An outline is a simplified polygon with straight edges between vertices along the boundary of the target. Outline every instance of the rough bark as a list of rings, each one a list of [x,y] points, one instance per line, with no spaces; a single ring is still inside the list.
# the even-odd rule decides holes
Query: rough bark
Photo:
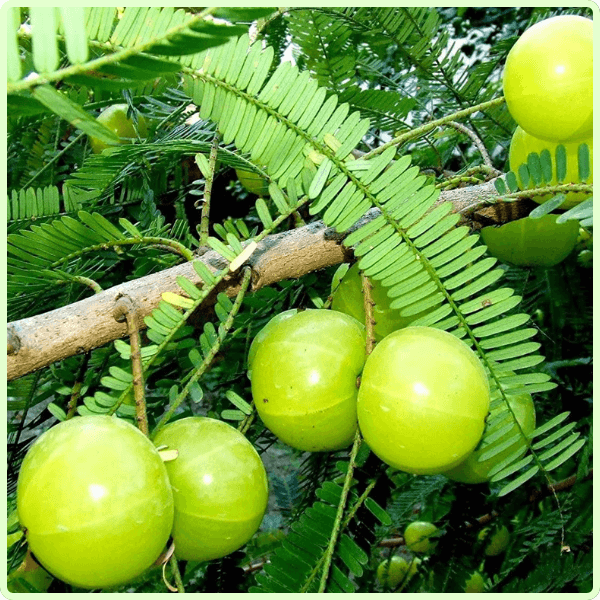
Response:
[[[133,281],[124,283],[76,303],[8,324],[7,379],[12,380],[73,355],[85,352],[127,335],[127,323],[118,321],[113,313],[118,299],[126,295],[136,308],[140,328],[145,327],[143,320],[159,303],[163,292],[182,293],[175,279],[181,275],[198,284],[202,283],[191,264],[187,263]],[[248,262],[253,269],[252,291],[281,280],[293,278],[349,260],[352,253],[341,244],[343,237],[319,222],[301,228],[265,237]],[[478,217],[475,211],[498,196],[491,181],[477,186],[444,192],[438,202],[452,202],[465,221],[476,223]],[[224,260],[214,251],[209,251],[198,258],[214,271],[224,266]],[[234,296],[239,288],[235,272],[224,281],[223,290],[229,295]],[[498,220],[505,221],[521,216],[520,203],[515,203],[516,210]],[[493,205],[482,210],[489,215],[483,217],[493,222],[498,211]],[[373,219],[379,212],[375,209],[366,214],[361,223]]]

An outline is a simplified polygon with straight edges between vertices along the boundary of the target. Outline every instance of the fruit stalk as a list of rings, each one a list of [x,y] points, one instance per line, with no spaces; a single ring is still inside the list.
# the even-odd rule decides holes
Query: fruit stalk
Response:
[[[139,328],[137,324],[137,312],[132,302],[128,297],[124,296],[119,299],[115,308],[114,315],[116,320],[124,318],[126,320],[131,349],[131,360],[133,380],[133,385],[136,413],[136,420],[138,427],[145,435],[149,435],[149,432],[144,391],[144,385],[143,370],[141,356],[141,349]]]

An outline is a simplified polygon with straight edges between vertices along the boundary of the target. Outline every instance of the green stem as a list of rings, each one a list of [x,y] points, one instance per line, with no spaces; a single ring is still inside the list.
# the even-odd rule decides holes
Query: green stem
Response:
[[[30,89],[39,85],[60,81],[66,78],[99,70],[107,65],[117,64],[131,57],[136,56],[148,50],[159,42],[164,42],[179,34],[189,27],[203,20],[207,16],[216,11],[218,7],[209,7],[189,20],[176,27],[170,29],[162,36],[154,38],[144,43],[127,48],[120,49],[113,53],[85,63],[72,65],[49,74],[41,74],[36,77],[21,80],[17,82],[7,84],[7,93],[11,94]]]
[[[198,367],[181,392],[172,403],[170,408],[163,416],[155,428],[151,437],[154,438],[159,431],[164,427],[187,396],[191,387],[204,373],[208,368],[219,350],[229,331],[233,325],[235,317],[241,307],[242,302],[251,280],[251,269],[247,268],[244,273],[240,288],[232,308],[225,322],[219,327],[219,331],[217,339],[199,367]]]
[[[75,416],[77,406],[77,402],[80,397],[84,379],[85,373],[87,369],[91,355],[91,352],[87,352],[84,357],[77,374],[68,405],[66,417],[67,420]]]
[[[350,455],[350,459],[347,472],[345,478],[333,528],[324,558],[324,562],[321,580],[319,586],[318,593],[324,593],[326,588],[334,552],[342,527],[342,523],[345,509],[353,477],[355,460],[362,441],[359,430],[357,429]]]
[[[58,267],[62,263],[67,262],[87,252],[103,250],[107,250],[115,247],[139,244],[156,245],[160,246],[183,257],[188,261],[193,260],[194,256],[192,251],[182,244],[174,240],[158,237],[141,237],[137,238],[129,238],[121,240],[114,240],[89,246],[63,257],[48,266],[50,269]]]
[[[173,553],[170,559],[170,562],[178,593],[185,593],[185,590],[183,582],[177,561],[175,553]]]
[[[204,194],[204,202],[201,213],[201,219],[199,243],[200,247],[208,245],[209,229],[209,217],[213,182],[217,157],[220,139],[220,135],[217,133],[214,137],[212,142],[209,162],[209,172],[206,178]]]
[[[414,138],[420,137],[442,125],[446,125],[455,120],[464,118],[476,112],[483,111],[490,108],[501,105],[505,101],[503,96],[451,114],[439,119],[430,122],[398,136],[363,156],[365,160],[382,153],[389,147],[396,146],[400,146],[406,142]]]

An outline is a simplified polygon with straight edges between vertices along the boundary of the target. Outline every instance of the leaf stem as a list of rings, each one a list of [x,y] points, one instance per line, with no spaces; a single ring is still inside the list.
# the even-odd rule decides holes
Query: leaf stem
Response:
[[[353,477],[354,468],[356,457],[362,441],[360,432],[357,428],[350,456],[350,460],[345,478],[334,524],[324,558],[324,562],[321,580],[319,586],[318,593],[324,593],[326,588],[334,552],[343,524],[343,517]]]
[[[468,116],[474,113],[501,105],[505,101],[503,96],[489,101],[481,103],[477,105],[451,114],[439,119],[432,121],[396,137],[372,151],[364,155],[362,159],[366,160],[384,152],[387,148],[395,146],[400,146],[410,140],[421,136],[441,126],[450,124],[449,123]]]

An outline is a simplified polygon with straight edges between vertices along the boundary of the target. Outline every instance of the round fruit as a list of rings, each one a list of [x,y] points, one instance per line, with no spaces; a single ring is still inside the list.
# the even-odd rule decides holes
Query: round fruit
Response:
[[[145,118],[138,114],[137,133],[132,120],[127,117],[128,104],[115,104],[105,109],[96,120],[112,131],[121,139],[121,143],[132,142],[138,140],[138,133],[141,138],[147,137],[147,128]],[[91,137],[90,143],[93,153],[100,153],[110,145],[96,138]]]
[[[523,267],[539,267],[548,268],[560,263],[572,252],[577,243],[579,227],[577,220],[569,220],[563,223],[556,223],[557,215],[548,214],[536,219],[528,217],[507,223],[499,227],[484,227],[481,231],[482,240],[486,245],[490,254],[504,262]]]
[[[377,345],[366,361],[358,396],[358,418],[361,431],[367,444],[380,459],[392,467],[414,474],[434,474],[444,472],[458,464],[474,449],[481,437],[489,407],[489,392],[488,379],[482,364],[474,353],[465,343],[448,332],[428,327],[409,327],[390,334]]]
[[[266,472],[260,457],[250,442],[236,429],[221,421],[205,417],[189,417],[171,423],[158,432],[154,440],[157,446],[167,446],[178,451],[178,457],[166,463],[175,501],[175,516],[172,534],[175,544],[175,552],[178,559],[198,561],[205,561],[225,556],[246,544],[259,528],[268,504],[268,482]]]
[[[236,169],[235,171],[238,179],[247,192],[260,196],[268,196],[269,193],[268,189],[269,185],[267,181],[255,172],[240,170]]]
[[[132,425],[110,416],[77,417],[60,423],[43,434],[31,447],[22,464],[17,487],[17,507],[20,522],[25,529],[30,549],[41,564],[59,579],[78,587],[99,588],[123,584],[140,575],[158,558],[169,537],[173,521],[174,510],[173,497],[164,463],[151,441]]]
[[[251,378],[252,364],[258,348],[262,342],[267,336],[275,324],[296,314],[299,310],[295,309],[290,309],[275,316],[258,332],[251,344],[248,355],[248,377]]]
[[[407,583],[415,574],[421,561],[419,558],[414,558],[410,563],[404,558],[395,554],[391,559],[382,561],[378,567],[377,572],[377,579],[382,586],[389,588],[394,588],[402,582]]]
[[[437,527],[433,524],[429,522],[419,521],[416,521],[409,523],[404,532],[404,537],[407,548],[414,552],[427,552],[434,549],[437,543],[429,538],[437,532]]]
[[[517,123],[527,132],[542,139],[568,141],[583,140],[591,137],[593,124],[593,25],[591,20],[580,16],[566,15],[547,19],[536,24],[523,33],[514,45],[508,55],[503,75],[503,91],[509,111]]]
[[[482,461],[480,457],[491,450],[505,444],[506,440],[520,432],[519,427],[512,419],[511,415],[507,412],[502,422],[495,425],[495,427],[503,427],[510,422],[514,423],[512,428],[504,435],[488,444],[484,443],[467,457],[464,461],[453,469],[443,474],[449,478],[455,481],[471,484],[482,483],[488,481],[491,470],[511,455],[519,452],[520,458],[526,453],[527,447],[525,440],[521,437],[508,447],[492,457]],[[507,396],[509,404],[516,417],[519,425],[529,440],[535,428],[536,418],[534,403],[529,393],[516,396]],[[503,404],[491,411],[489,421],[497,421],[496,417],[502,408]]]
[[[481,574],[477,571],[475,571],[466,582],[464,590],[465,593],[482,593],[484,589],[484,580]]]
[[[489,541],[485,548],[484,552],[486,556],[497,556],[507,549],[510,538],[510,534],[506,526],[503,526],[490,535],[490,528],[485,528],[479,532],[478,539],[481,541],[485,539],[489,536]]]
[[[355,263],[342,278],[335,274],[332,283],[333,298],[332,303],[332,309],[351,315],[363,324],[365,320],[364,298],[362,292],[362,284],[358,263]],[[401,316],[401,310],[390,308],[391,299],[387,294],[387,289],[377,280],[371,280],[373,288],[371,293],[372,299],[375,303],[373,314],[376,323],[374,329],[375,338],[380,341],[391,332],[405,327],[417,319],[428,313],[431,309],[418,314],[405,317]]]
[[[303,451],[332,451],[344,448],[352,442],[357,428],[356,412],[357,380],[365,362],[365,338],[364,327],[352,317],[336,311],[312,309],[301,312],[275,324],[258,347],[252,363],[252,395],[258,412],[265,425],[286,444]]]
[[[509,152],[509,167],[516,175],[520,190],[526,189],[518,173],[519,166],[527,163],[527,158],[531,152],[540,155],[543,150],[549,150],[551,158],[553,178],[542,185],[559,185],[556,175],[556,148],[561,144],[565,147],[567,167],[565,176],[561,184],[579,183],[579,165],[578,152],[579,146],[583,143],[587,144],[589,151],[590,172],[586,183],[593,183],[593,137],[574,142],[553,142],[539,139],[525,132],[521,127],[517,127],[512,137]],[[591,197],[591,194],[582,192],[567,192],[565,201],[559,208],[568,209]],[[540,204],[552,198],[554,194],[532,196],[533,200]],[[527,189],[532,189],[536,187],[531,179],[528,183]]]

